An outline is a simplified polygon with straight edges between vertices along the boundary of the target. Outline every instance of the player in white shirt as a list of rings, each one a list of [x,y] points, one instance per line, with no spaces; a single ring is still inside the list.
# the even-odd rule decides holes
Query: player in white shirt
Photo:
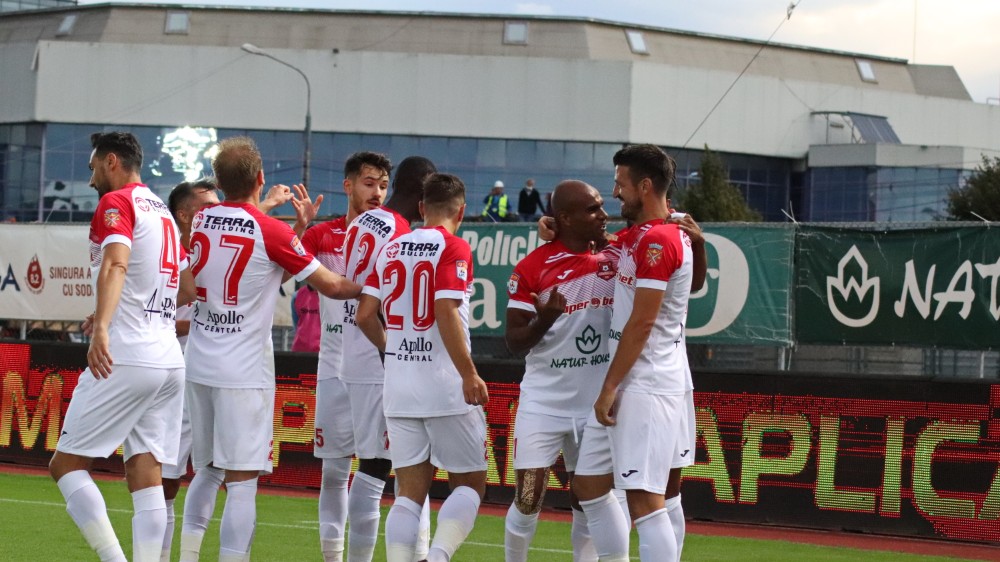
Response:
[[[358,328],[354,316],[357,303],[352,301],[347,309],[344,324],[344,348],[352,350],[351,354],[342,356],[340,376],[348,393],[353,423],[355,453],[359,460],[359,467],[351,483],[348,501],[348,518],[350,525],[348,540],[348,558],[350,562],[366,562],[372,559],[377,538],[380,520],[379,506],[392,465],[389,459],[389,442],[382,402],[384,381],[384,368],[378,351]],[[401,163],[393,183],[392,195],[382,207],[366,211],[354,219],[348,227],[345,246],[347,278],[362,284],[372,270],[380,250],[391,240],[410,231],[410,222],[419,219],[419,204],[423,191],[422,179],[433,166],[427,159],[409,158]]]
[[[378,257],[358,307],[357,323],[375,346],[386,354],[384,408],[387,421],[393,466],[398,482],[398,493],[386,521],[387,562],[414,561],[421,508],[431,485],[435,465],[448,471],[452,492],[439,511],[437,530],[426,559],[431,562],[449,561],[472,529],[485,486],[487,461],[485,416],[481,407],[488,402],[488,392],[471,359],[468,325],[468,311],[473,272],[471,251],[467,242],[455,236],[465,211],[465,190],[461,180],[450,174],[433,174],[425,181],[421,206],[424,226],[389,243]],[[384,329],[378,313],[386,320]]]
[[[609,334],[612,360],[594,408],[597,420],[608,427],[616,487],[626,490],[629,510],[639,534],[641,560],[679,560],[680,551],[669,512],[677,507],[664,498],[671,469],[678,466],[677,457],[693,462],[695,444],[688,403],[693,389],[685,348],[684,329],[692,279],[694,259],[690,237],[675,225],[662,223],[671,215],[667,193],[674,176],[675,164],[670,157],[655,145],[634,145],[619,150],[613,158],[616,167],[614,196],[622,201],[622,216],[635,224],[622,242],[611,328]]]
[[[255,500],[258,474],[271,472],[274,397],[275,385],[271,327],[279,286],[286,274],[305,281],[330,298],[351,298],[359,293],[359,286],[324,268],[307,252],[289,226],[263,214],[258,207],[264,180],[261,157],[251,138],[236,137],[222,140],[212,166],[220,189],[226,196],[225,203],[204,209],[194,217],[191,243],[197,296],[185,357],[189,374],[186,395],[190,411],[193,435],[192,461],[197,470],[210,465],[224,470],[227,495],[221,526],[219,561],[242,560],[248,556],[252,544],[256,515]],[[293,198],[297,211],[301,214],[304,203]]]
[[[123,444],[126,478],[133,500],[133,560],[158,561],[167,520],[161,477],[161,463],[176,462],[184,380],[184,362],[175,334],[176,305],[188,303],[193,296],[193,284],[175,223],[164,203],[141,182],[142,148],[131,133],[113,132],[92,134],[91,183],[101,197],[90,227],[90,253],[97,303],[92,322],[92,337],[87,357],[89,367],[81,375],[67,411],[60,438],[48,468],[67,502],[67,511],[101,560],[126,560],[108,517],[104,500],[88,473],[94,458],[107,457]]]
[[[526,560],[547,486],[550,467],[562,451],[571,480],[576,467],[581,436],[608,364],[607,330],[610,325],[617,263],[617,248],[609,247],[598,253],[593,249],[603,246],[607,219],[598,190],[582,182],[570,179],[557,185],[551,198],[558,236],[555,241],[537,248],[517,264],[508,283],[509,302],[507,311],[506,342],[512,353],[527,353],[525,377],[521,383],[514,435],[515,498],[506,516],[505,550],[507,562]],[[584,515],[571,489],[574,560],[597,560]]]

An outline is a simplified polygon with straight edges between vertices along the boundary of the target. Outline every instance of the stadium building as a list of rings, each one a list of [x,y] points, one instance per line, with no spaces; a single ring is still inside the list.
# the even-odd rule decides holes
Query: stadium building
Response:
[[[237,134],[251,134],[262,148],[268,182],[295,183],[302,179],[307,99],[311,124],[310,188],[328,194],[323,213],[343,212],[342,167],[345,157],[360,148],[387,152],[395,161],[419,153],[466,180],[474,208],[497,179],[505,181],[511,196],[530,177],[546,192],[561,179],[575,176],[611,194],[611,156],[623,143],[650,142],[663,146],[677,157],[680,188],[695,182],[704,145],[722,154],[731,180],[767,221],[786,221],[784,211],[802,221],[922,221],[942,213],[946,189],[960,185],[984,155],[1000,155],[1000,107],[974,103],[953,67],[909,64],[904,60],[802,47],[581,18],[129,5],[76,5],[56,0],[4,0],[0,27],[0,215],[20,221],[88,221],[97,197],[88,186],[89,133],[100,128],[132,130],[147,149],[144,179],[161,194],[180,181],[206,174],[215,140]],[[712,108],[759,50],[760,54],[713,113]],[[296,68],[254,54],[260,50]]]

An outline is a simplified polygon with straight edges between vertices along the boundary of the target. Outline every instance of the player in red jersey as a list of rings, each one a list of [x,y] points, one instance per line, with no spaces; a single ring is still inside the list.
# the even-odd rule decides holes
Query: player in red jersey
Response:
[[[427,558],[430,562],[449,561],[472,529],[485,486],[487,461],[485,416],[481,407],[488,402],[488,392],[471,359],[468,326],[468,308],[473,276],[471,251],[467,242],[455,236],[465,211],[465,187],[456,176],[435,173],[425,181],[421,207],[425,226],[388,243],[378,257],[359,304],[357,320],[366,337],[386,356],[384,405],[393,464],[399,487],[396,499],[386,521],[387,560],[391,562],[414,561],[421,509],[437,466],[448,471],[452,492],[440,509],[437,530]],[[379,311],[385,320],[385,329],[378,317]]]
[[[191,415],[193,438],[193,463],[197,470],[210,465],[225,470],[227,496],[221,524],[220,561],[241,560],[248,556],[252,543],[256,517],[255,500],[258,474],[271,472],[274,395],[275,388],[271,328],[278,287],[286,275],[308,283],[321,293],[331,298],[350,298],[358,294],[360,287],[320,265],[303,247],[289,226],[262,213],[258,207],[264,180],[261,157],[251,138],[234,136],[221,142],[212,166],[220,189],[226,194],[226,202],[200,211],[193,221],[192,247],[198,296],[185,356],[189,372],[186,394]],[[296,210],[301,214],[309,203],[296,200]]]
[[[615,153],[615,197],[622,201],[622,216],[635,223],[623,240],[615,296],[615,311],[609,333],[612,361],[594,408],[598,422],[608,426],[616,487],[626,490],[629,510],[639,533],[641,560],[679,560],[678,541],[668,512],[675,507],[664,498],[671,469],[677,467],[679,457],[693,463],[695,443],[687,406],[693,387],[684,346],[684,327],[693,274],[694,259],[690,237],[675,225],[662,223],[671,215],[666,191],[673,180],[675,166],[673,160],[655,145],[632,145]]]
[[[508,283],[506,343],[513,353],[528,353],[515,424],[514,438],[515,498],[506,517],[505,549],[507,562],[526,560],[547,486],[549,469],[561,451],[571,478],[577,466],[580,440],[608,362],[607,330],[610,324],[618,255],[614,245],[595,253],[594,249],[604,245],[607,216],[598,190],[582,182],[568,179],[555,187],[552,199],[558,237],[555,241],[537,248],[517,264]],[[574,560],[597,560],[585,517],[572,490]]]
[[[81,375],[67,411],[61,435],[49,467],[67,503],[67,511],[101,560],[126,560],[108,517],[104,500],[88,473],[94,457],[107,457],[123,444],[126,478],[133,500],[133,560],[158,561],[167,520],[161,477],[161,463],[176,462],[180,426],[185,365],[175,334],[176,307],[191,301],[193,285],[175,223],[166,205],[141,182],[142,148],[131,133],[111,132],[92,134],[91,183],[101,197],[90,226],[91,264],[97,297],[87,369]]]
[[[348,517],[350,524],[347,556],[351,562],[364,562],[371,559],[377,539],[380,519],[379,505],[391,467],[389,456],[389,442],[382,402],[385,372],[378,351],[359,330],[354,317],[356,304],[352,302],[345,310],[344,329],[344,348],[353,350],[350,356],[343,355],[340,376],[347,389],[353,423],[355,452],[360,465],[351,483],[348,502]],[[419,218],[419,204],[423,191],[422,179],[434,167],[427,159],[412,157],[402,162],[396,172],[391,196],[384,206],[366,211],[354,219],[348,227],[345,246],[346,277],[362,284],[373,268],[379,252],[388,242],[410,231],[410,222]],[[429,505],[427,520],[429,536]]]

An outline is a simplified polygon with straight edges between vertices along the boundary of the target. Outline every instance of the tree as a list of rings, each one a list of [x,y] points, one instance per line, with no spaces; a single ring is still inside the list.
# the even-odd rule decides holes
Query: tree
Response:
[[[989,158],[983,154],[981,165],[976,168],[963,187],[951,189],[948,193],[947,209],[949,220],[964,220],[977,221],[981,218],[991,221],[1000,221],[1000,157]]]
[[[702,158],[698,174],[700,181],[687,187],[684,191],[677,193],[675,197],[677,208],[692,215],[698,222],[758,222],[762,220],[761,214],[750,208],[739,189],[728,181],[728,173],[721,158],[706,146]]]

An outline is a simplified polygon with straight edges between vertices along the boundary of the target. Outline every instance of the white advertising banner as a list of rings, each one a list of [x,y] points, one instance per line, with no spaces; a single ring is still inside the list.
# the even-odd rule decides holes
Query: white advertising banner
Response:
[[[95,309],[95,298],[89,260],[89,225],[43,224],[0,224],[0,319],[60,321],[81,321]],[[274,322],[278,326],[291,326],[291,296],[294,291],[294,281],[290,280],[284,287],[275,310]]]

